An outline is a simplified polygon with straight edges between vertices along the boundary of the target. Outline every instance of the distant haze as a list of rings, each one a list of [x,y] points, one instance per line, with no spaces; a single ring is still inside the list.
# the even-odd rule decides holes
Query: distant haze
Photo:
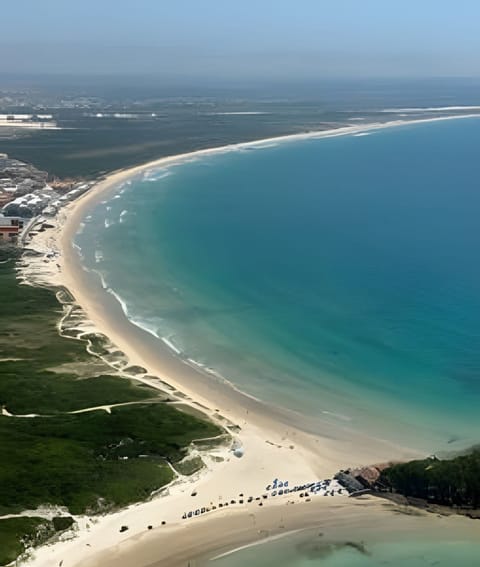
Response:
[[[296,79],[328,77],[365,77],[480,76],[480,3],[476,0],[291,0],[215,0],[83,0],[76,2],[61,0],[18,0],[1,4],[2,31],[0,41],[0,73],[97,74],[129,74],[236,80],[249,79]]]

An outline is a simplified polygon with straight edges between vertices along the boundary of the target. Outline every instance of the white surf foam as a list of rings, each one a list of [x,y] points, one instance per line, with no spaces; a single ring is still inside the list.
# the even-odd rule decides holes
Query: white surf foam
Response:
[[[102,275],[101,274],[102,284],[102,285],[106,291],[114,297],[119,303],[120,304],[125,315],[128,317],[129,313],[128,312],[128,306],[125,300],[117,293],[114,290],[107,286],[105,281]]]
[[[155,182],[170,176],[174,174],[169,168],[161,167],[163,168],[150,169],[145,172],[142,177],[142,182]]]
[[[100,271],[95,269],[91,270],[86,269],[86,271],[95,273],[98,277],[99,278],[103,289],[109,291],[109,288],[104,276],[104,274]]]
[[[191,358],[186,358],[187,362],[191,363],[191,364],[200,368],[205,368],[205,365],[200,362],[196,360]]]
[[[137,319],[129,317],[129,321],[137,327],[148,333],[156,338],[160,338],[156,330],[151,327],[148,323],[142,320]]]
[[[385,113],[406,113],[429,112],[437,112],[460,111],[465,111],[480,110],[480,105],[463,106],[459,105],[457,106],[452,106],[430,107],[418,107],[396,108],[389,108],[380,110],[380,112]]]
[[[267,149],[270,148],[277,147],[280,145],[277,143],[272,142],[272,143],[259,144],[251,147],[250,149],[257,150]]]
[[[325,410],[324,411],[323,409],[322,414],[328,415],[335,418],[340,419],[344,421],[352,421],[352,418],[349,416]]]
[[[178,355],[182,354],[181,352],[168,338],[164,337],[160,337],[162,341],[165,345]]]
[[[240,116],[257,115],[261,115],[270,114],[269,112],[259,111],[231,111],[229,112],[216,112],[210,113],[210,115],[225,116]]]

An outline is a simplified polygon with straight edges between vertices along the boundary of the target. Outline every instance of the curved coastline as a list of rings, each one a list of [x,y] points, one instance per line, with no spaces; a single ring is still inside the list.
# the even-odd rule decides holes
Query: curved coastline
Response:
[[[56,228],[34,237],[40,245],[56,247],[60,253],[59,269],[46,276],[45,281],[52,285],[62,285],[70,291],[98,331],[108,336],[115,345],[126,354],[132,364],[146,367],[149,373],[174,386],[187,396],[186,403],[214,418],[219,413],[240,428],[237,438],[247,452],[241,460],[229,459],[194,482],[195,489],[211,498],[234,483],[243,490],[257,493],[278,473],[287,476],[294,482],[308,481],[312,476],[329,475],[342,467],[389,459],[416,456],[414,452],[340,427],[326,418],[321,433],[312,429],[302,416],[268,405],[188,364],[174,354],[173,350],[129,321],[116,300],[104,290],[96,288],[82,266],[72,243],[82,221],[91,209],[131,178],[154,168],[176,165],[197,157],[274,143],[313,138],[361,134],[377,129],[424,122],[475,117],[480,115],[470,114],[369,124],[267,139],[203,150],[160,159],[109,175],[76,201],[67,206],[59,215]],[[175,554],[171,535],[184,529],[184,524],[178,520],[185,505],[189,502],[192,486],[178,485],[171,490],[169,495],[127,509],[99,520],[97,526],[80,534],[77,539],[39,550],[31,564],[39,567],[59,563],[67,555],[73,559],[64,560],[64,567],[79,565],[108,565],[107,557],[116,557],[111,564],[128,566],[128,556],[140,537],[144,545],[147,537],[153,549],[173,561]],[[200,555],[218,548],[219,531],[213,541],[206,526],[220,523],[218,529],[231,534],[224,540],[232,547],[248,544],[258,537],[250,526],[236,535],[228,531],[239,522],[246,522],[252,513],[246,508],[209,514],[196,521],[194,542]],[[278,510],[285,514],[286,501],[276,502],[261,512],[273,535],[278,523]],[[291,520],[289,528],[293,530],[315,525],[313,516],[297,513],[298,506],[295,513],[288,511]],[[170,520],[168,530],[156,529],[145,535],[145,525],[158,523],[159,512]],[[317,514],[329,507],[328,503],[314,502],[311,509]],[[119,534],[116,526],[120,522],[130,525],[129,533]],[[346,500],[340,505],[347,511],[359,505]],[[377,510],[385,506],[371,501],[368,508]],[[158,388],[158,383],[152,380],[151,385]]]

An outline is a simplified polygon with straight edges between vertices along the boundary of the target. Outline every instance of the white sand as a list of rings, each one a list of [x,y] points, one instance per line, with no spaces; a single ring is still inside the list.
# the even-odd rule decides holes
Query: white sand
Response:
[[[254,541],[258,536],[256,522],[262,520],[262,530],[274,533],[281,522],[288,522],[288,530],[308,526],[321,517],[325,518],[337,507],[352,510],[360,504],[344,496],[314,497],[308,505],[296,496],[296,505],[287,503],[293,499],[290,495],[269,499],[261,509],[257,501],[211,512],[199,518],[181,520],[182,514],[190,510],[245,496],[259,496],[274,478],[289,479],[290,486],[329,477],[340,468],[395,458],[414,456],[413,452],[353,432],[334,430],[328,424],[314,435],[304,432],[288,421],[292,415],[267,406],[227,385],[218,383],[176,360],[166,347],[152,347],[133,325],[119,324],[118,314],[113,314],[89,286],[72,243],[81,222],[89,209],[133,175],[158,167],[173,165],[194,157],[284,141],[360,133],[407,123],[397,121],[388,123],[346,127],[333,130],[281,137],[199,151],[161,159],[110,175],[60,212],[53,228],[35,236],[31,244],[34,249],[59,254],[49,260],[45,258],[30,259],[23,272],[26,277],[50,285],[67,287],[84,310],[93,329],[103,332],[127,355],[131,363],[145,367],[150,374],[161,378],[187,395],[187,403],[198,409],[199,402],[213,419],[219,413],[242,429],[233,439],[246,450],[242,458],[234,457],[227,446],[211,451],[204,457],[208,468],[199,475],[181,480],[148,502],[135,505],[105,517],[80,519],[80,529],[75,539],[43,547],[35,551],[29,565],[40,567],[62,566],[67,567],[119,565],[141,567],[164,558],[164,565],[182,564],[211,549],[219,549],[224,543],[232,547]],[[368,509],[381,509],[386,521],[394,515],[383,511],[383,505],[373,502]],[[301,506],[316,511],[313,517],[297,512]],[[152,387],[163,388],[157,380],[146,380]],[[462,118],[455,116],[430,119],[425,121]],[[121,525],[128,525],[128,531],[119,533]],[[186,549],[187,557],[178,552],[180,548]],[[155,527],[151,532],[147,530],[148,524]],[[163,520],[168,524],[158,527]],[[215,457],[224,458],[218,463]]]

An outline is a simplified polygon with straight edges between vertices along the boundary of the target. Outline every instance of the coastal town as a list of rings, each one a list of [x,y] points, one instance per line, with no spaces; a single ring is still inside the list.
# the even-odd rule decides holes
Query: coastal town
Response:
[[[40,230],[47,219],[53,217],[61,207],[91,188],[92,182],[76,182],[72,180],[65,181],[56,179],[49,180],[47,172],[39,170],[32,165],[10,157],[4,153],[0,153],[0,243],[14,244],[18,243],[26,229],[32,229],[37,225]]]
[[[9,130],[13,132],[20,129],[37,130],[49,130],[58,128],[57,123],[53,120],[53,116],[50,114],[0,114],[0,127],[8,131]]]

